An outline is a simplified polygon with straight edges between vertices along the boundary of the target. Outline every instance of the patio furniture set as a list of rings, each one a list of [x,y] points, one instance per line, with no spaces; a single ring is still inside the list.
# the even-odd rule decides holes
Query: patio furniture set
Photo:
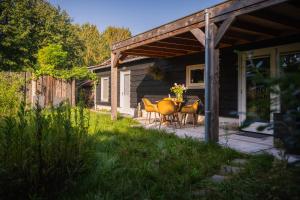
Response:
[[[188,114],[191,114],[193,118],[193,127],[195,127],[197,123],[198,115],[198,114],[200,110],[203,105],[200,99],[196,100],[191,104],[186,105],[184,101],[183,100],[179,100],[176,98],[172,98],[168,97],[170,98],[164,98],[161,100],[154,103],[152,103],[149,99],[145,98],[142,99],[144,106],[145,110],[147,113],[147,117],[146,117],[150,124],[151,116],[151,114],[154,113],[154,122],[156,122],[157,118],[157,113],[159,117],[159,128],[160,128],[162,124],[166,124],[173,125],[173,123],[176,129],[178,124],[180,129],[181,128],[183,123],[184,127],[186,124],[186,118]]]

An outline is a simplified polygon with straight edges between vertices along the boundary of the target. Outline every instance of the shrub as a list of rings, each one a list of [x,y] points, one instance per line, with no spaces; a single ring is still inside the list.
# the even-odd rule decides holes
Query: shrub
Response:
[[[21,88],[23,84],[23,81],[19,74],[15,73],[4,72],[0,72],[0,116],[9,115],[15,114],[17,112],[18,106],[20,103],[22,94],[21,92]]]
[[[42,110],[37,104],[35,110],[25,110],[24,104],[21,104],[17,116],[5,116],[0,119],[0,125],[1,129],[0,136],[0,199],[17,199],[40,198],[47,198],[51,199],[56,198],[59,193],[71,186],[75,181],[77,176],[88,171],[92,167],[92,163],[94,154],[94,140],[88,135],[89,115],[82,107],[72,109],[67,103],[64,103],[57,108],[51,108],[47,110]]]

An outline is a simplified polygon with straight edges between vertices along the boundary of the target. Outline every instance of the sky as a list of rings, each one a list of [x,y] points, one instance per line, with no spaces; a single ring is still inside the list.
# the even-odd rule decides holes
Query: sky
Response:
[[[67,11],[73,20],[74,23],[78,23],[80,24],[87,23],[95,24],[101,32],[108,26],[124,27],[129,28],[133,35],[139,34],[148,30],[198,11],[221,2],[225,0],[48,0],[52,5],[58,6]]]

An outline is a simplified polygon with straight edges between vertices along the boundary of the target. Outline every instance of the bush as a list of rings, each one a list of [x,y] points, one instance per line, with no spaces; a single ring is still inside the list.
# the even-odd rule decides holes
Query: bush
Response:
[[[17,112],[18,106],[20,103],[22,95],[21,90],[23,84],[23,80],[20,76],[20,75],[16,73],[0,72],[0,116],[16,114]]]
[[[94,140],[88,135],[89,115],[82,107],[71,109],[67,102],[56,108],[51,108],[47,110],[42,110],[37,104],[35,110],[25,110],[24,104],[21,104],[17,116],[5,116],[0,119],[0,125],[1,129],[0,136],[0,199],[29,199],[46,198],[51,199],[56,198],[59,193],[71,186],[75,181],[77,176],[88,171],[92,167],[92,163],[94,154]]]

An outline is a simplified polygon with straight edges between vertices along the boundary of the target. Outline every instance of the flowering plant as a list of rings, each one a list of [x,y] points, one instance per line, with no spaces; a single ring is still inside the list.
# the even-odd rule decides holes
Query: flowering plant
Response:
[[[174,86],[170,88],[171,89],[169,90],[175,94],[177,99],[181,101],[183,100],[183,93],[188,89],[183,85],[185,84],[180,84],[174,83]]]

